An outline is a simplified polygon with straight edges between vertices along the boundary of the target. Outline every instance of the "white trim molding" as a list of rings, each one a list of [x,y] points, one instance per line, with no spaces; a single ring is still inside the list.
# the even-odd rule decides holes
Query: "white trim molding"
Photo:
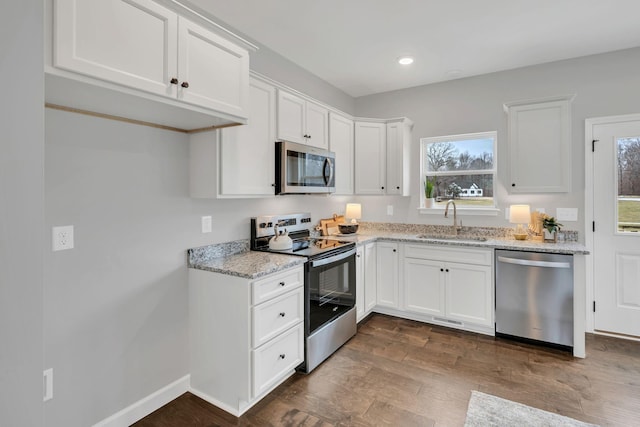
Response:
[[[95,424],[93,427],[127,427],[158,409],[188,391],[190,387],[190,374],[183,377],[145,397],[118,412]]]

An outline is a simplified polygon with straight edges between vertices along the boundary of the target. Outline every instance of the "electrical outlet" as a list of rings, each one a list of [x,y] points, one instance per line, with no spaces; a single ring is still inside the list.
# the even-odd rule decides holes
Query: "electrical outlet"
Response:
[[[578,209],[576,208],[557,208],[556,211],[556,216],[558,221],[577,221],[578,219]]]
[[[47,401],[53,399],[53,369],[51,368],[43,371],[43,401]]]
[[[394,206],[392,205],[388,205],[387,208],[387,215],[389,216],[393,216],[394,212]]]
[[[74,248],[74,230],[72,225],[68,226],[58,226],[52,228],[52,251],[58,251],[65,250]]]
[[[212,231],[212,217],[210,216],[202,216],[201,219],[201,225],[202,233],[211,233]]]

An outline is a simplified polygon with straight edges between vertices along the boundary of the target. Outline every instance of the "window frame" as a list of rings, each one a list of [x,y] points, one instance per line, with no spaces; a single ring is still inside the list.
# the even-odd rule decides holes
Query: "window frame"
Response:
[[[497,144],[497,131],[485,131],[472,133],[452,135],[446,135],[434,137],[426,137],[420,138],[420,154],[419,158],[420,184],[418,188],[420,189],[420,205],[418,209],[421,214],[436,214],[441,215],[444,210],[444,206],[425,207],[424,180],[426,175],[434,176],[435,175],[443,176],[460,175],[470,175],[493,174],[493,206],[479,207],[461,206],[457,207],[457,211],[462,214],[471,215],[497,215],[499,211],[496,196],[496,192],[498,179]],[[424,158],[427,145],[432,143],[445,142],[453,142],[477,139],[489,139],[490,137],[493,141],[493,164],[491,169],[475,170],[462,170],[433,172],[424,170]]]

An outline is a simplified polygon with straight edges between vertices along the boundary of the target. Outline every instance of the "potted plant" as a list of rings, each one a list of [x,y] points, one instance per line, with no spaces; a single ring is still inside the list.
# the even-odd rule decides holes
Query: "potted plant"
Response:
[[[544,230],[544,241],[551,242],[557,242],[557,235],[563,225],[557,222],[555,218],[551,216],[545,216],[542,221],[542,225]]]
[[[433,207],[435,200],[434,201],[435,182],[435,178],[430,179],[427,175],[425,178],[424,190],[425,198],[425,208],[429,208]]]

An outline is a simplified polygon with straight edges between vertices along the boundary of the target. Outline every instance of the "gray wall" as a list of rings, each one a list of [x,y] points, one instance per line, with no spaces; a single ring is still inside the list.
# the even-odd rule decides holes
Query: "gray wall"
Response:
[[[74,225],[75,249],[45,253],[45,360],[56,372],[55,398],[45,405],[46,426],[85,426],[98,422],[189,373],[188,360],[187,283],[186,248],[249,237],[249,219],[252,215],[310,210],[316,219],[343,211],[346,198],[300,196],[245,200],[210,200],[190,199],[188,191],[188,137],[182,134],[53,110],[46,110],[46,226]],[[211,214],[214,224],[213,234],[200,234],[200,218]]]
[[[584,119],[594,117],[640,112],[640,48],[546,64],[369,96],[356,99],[356,115],[368,117],[387,117],[406,116],[414,121],[412,153],[412,194],[411,198],[391,197],[359,197],[363,204],[363,215],[369,220],[397,222],[450,224],[449,220],[431,215],[418,214],[420,184],[419,169],[419,138],[494,130],[498,131],[498,169],[497,200],[501,209],[515,203],[529,203],[534,207],[541,207],[554,216],[556,207],[575,207],[579,209],[579,222],[565,222],[566,229],[584,231],[584,172],[585,146]],[[507,117],[502,108],[505,102],[539,98],[576,93],[572,108],[572,188],[570,193],[551,195],[510,195],[507,191]],[[468,225],[510,226],[502,213],[496,217],[463,217],[463,222]],[[387,204],[395,205],[395,216],[386,216]]]
[[[0,426],[42,426],[43,314],[43,279],[42,256],[44,250],[43,207],[44,124],[43,113],[43,31],[42,27],[43,5],[42,0],[4,3],[0,15],[0,26],[3,35],[0,39],[0,74],[5,82],[0,99],[0,129],[2,133],[0,140]]]

